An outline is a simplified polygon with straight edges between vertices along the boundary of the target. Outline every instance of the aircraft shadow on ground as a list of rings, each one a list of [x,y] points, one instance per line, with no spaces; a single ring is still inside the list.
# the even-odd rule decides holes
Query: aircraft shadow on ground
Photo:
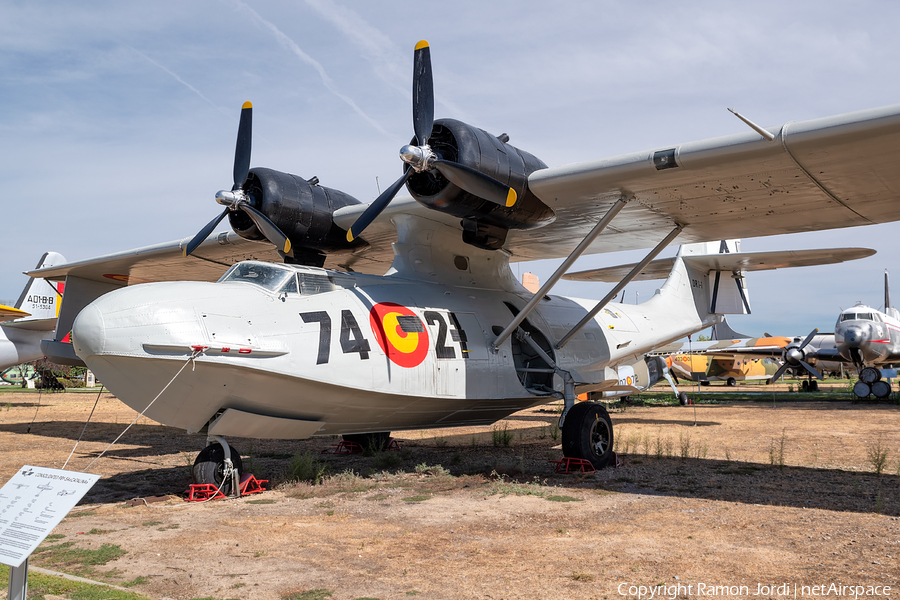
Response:
[[[373,456],[321,454],[338,441],[329,437],[304,440],[234,440],[244,457],[245,471],[276,480],[283,480],[293,455],[307,452],[328,464],[329,472],[339,473],[351,470],[363,476],[383,471],[417,473],[419,464],[442,465],[454,475],[490,475],[495,471],[523,482],[544,479],[570,493],[603,490],[644,495],[699,498],[725,502],[853,512],[873,512],[900,517],[900,478],[894,458],[882,476],[869,472],[706,459],[636,454],[622,457],[624,467],[605,470],[594,476],[555,475],[552,459],[559,459],[560,432],[551,430],[557,417],[548,415],[546,425],[509,431],[508,446],[493,441],[494,432],[428,436],[396,432],[404,447],[401,452],[385,452]],[[190,483],[190,469],[197,452],[205,445],[205,437],[158,425],[136,425],[90,470],[103,474],[111,460],[119,473],[103,478],[83,501],[89,503],[119,502],[130,498],[182,493]],[[37,457],[50,437],[69,441],[73,447],[85,423],[73,422],[36,422],[32,427]],[[82,441],[110,443],[128,424],[101,423],[88,425]],[[98,453],[78,447],[68,468],[84,470]],[[25,435],[27,424],[0,425],[0,430]],[[677,455],[678,446],[670,450]]]

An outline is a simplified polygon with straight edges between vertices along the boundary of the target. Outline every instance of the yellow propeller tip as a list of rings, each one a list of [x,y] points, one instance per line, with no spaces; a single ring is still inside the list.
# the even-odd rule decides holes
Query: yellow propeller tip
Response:
[[[514,189],[510,188],[507,196],[506,203],[506,207],[511,207],[516,204],[517,199],[517,195]]]
[[[289,239],[288,238],[285,242],[283,253],[288,254],[291,250],[291,244]]]
[[[348,242],[352,242],[354,241],[354,237],[352,231],[348,229],[346,238]]]
[[[423,48],[427,48],[429,47],[429,43],[425,40],[421,40],[416,44],[415,49],[415,50],[419,50]]]
[[[242,106],[242,109],[248,109],[252,108],[252,104],[250,101],[246,101]]]
[[[187,247],[183,248],[183,257],[187,257]]]

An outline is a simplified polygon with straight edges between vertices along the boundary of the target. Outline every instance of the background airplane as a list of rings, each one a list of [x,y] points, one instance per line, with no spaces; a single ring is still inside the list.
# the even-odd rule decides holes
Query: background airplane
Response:
[[[53,339],[56,327],[64,286],[63,282],[51,283],[39,278],[30,278],[14,307],[1,307],[0,311],[6,315],[1,318],[8,319],[0,323],[0,372],[10,367],[41,358],[44,354],[41,348],[42,340]],[[46,268],[65,263],[64,256],[54,252],[46,252],[38,262],[36,268]]]

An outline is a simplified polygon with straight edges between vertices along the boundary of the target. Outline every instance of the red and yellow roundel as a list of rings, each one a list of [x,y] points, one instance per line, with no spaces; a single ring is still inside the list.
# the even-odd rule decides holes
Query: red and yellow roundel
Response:
[[[409,308],[393,303],[377,303],[370,311],[370,323],[372,330],[379,345],[393,363],[406,368],[412,368],[422,363],[427,353],[429,346],[429,341],[427,329],[418,316]]]

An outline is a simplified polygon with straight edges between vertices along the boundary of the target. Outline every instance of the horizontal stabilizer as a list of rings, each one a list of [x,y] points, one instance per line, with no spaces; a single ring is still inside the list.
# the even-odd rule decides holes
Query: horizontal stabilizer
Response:
[[[745,252],[684,256],[685,263],[699,270],[729,272],[771,270],[781,268],[812,266],[838,263],[864,258],[875,254],[875,250],[864,248],[839,248],[831,249],[771,251],[763,252]],[[574,281],[595,281],[616,283],[622,280],[637,263],[583,271],[567,274],[562,278]],[[674,265],[675,257],[653,260],[635,277],[634,281],[666,279]]]
[[[0,322],[12,319],[22,318],[30,316],[30,313],[24,311],[19,309],[4,305],[0,305]]]

